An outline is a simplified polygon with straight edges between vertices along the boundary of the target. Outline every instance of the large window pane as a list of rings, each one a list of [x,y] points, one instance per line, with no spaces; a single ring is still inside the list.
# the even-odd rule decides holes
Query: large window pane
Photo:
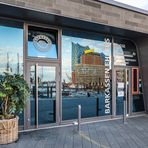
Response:
[[[1,58],[0,67],[0,76],[2,76],[4,72],[9,72],[15,74],[23,74],[23,31],[22,29],[14,28],[10,27],[0,26],[0,60]]]
[[[23,29],[17,28],[12,27],[0,26],[0,61],[1,59],[0,66],[0,79],[2,79],[4,72],[8,72],[12,74],[23,74]],[[19,116],[19,125],[23,126],[24,120],[24,115],[22,112]]]
[[[111,39],[102,36],[89,34],[77,33],[75,32],[70,34],[72,35],[67,34],[62,36],[62,114],[63,120],[73,119],[77,118],[77,106],[80,104],[82,107],[82,118],[93,117],[97,116],[110,115],[111,113]]]
[[[138,80],[138,94],[133,94],[133,103],[132,101],[133,105],[133,112],[138,112],[146,110],[144,108],[143,91],[142,86],[142,82],[141,75],[139,75]]]
[[[128,40],[120,38],[115,38],[114,41],[114,65],[117,66],[128,66],[134,68],[139,69],[139,64],[137,51],[136,47],[134,43]],[[142,82],[139,70],[137,74],[137,77],[135,77],[135,73],[133,73],[131,77],[132,77],[131,83],[135,85],[139,88],[136,90],[136,94],[135,92],[134,94],[132,89],[132,98],[129,99],[133,99],[132,106],[132,110],[133,112],[144,111],[143,93],[142,90]],[[119,108],[120,108],[120,103],[119,105],[117,101],[116,107]],[[123,100],[122,103],[123,105]]]

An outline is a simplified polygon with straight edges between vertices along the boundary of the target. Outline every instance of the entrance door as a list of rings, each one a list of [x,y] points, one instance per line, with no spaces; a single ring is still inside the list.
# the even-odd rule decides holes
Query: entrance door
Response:
[[[119,68],[115,68],[115,83],[114,87],[115,85],[116,101],[116,115],[123,115],[124,111],[124,98],[125,100],[125,111],[127,115],[131,113],[131,96],[130,98],[131,94],[131,72],[129,68],[123,68],[125,67],[121,68],[123,67]]]
[[[28,105],[28,123],[29,121],[28,126],[31,128],[37,128],[42,126],[46,126],[52,123],[55,123],[56,121],[56,96],[57,90],[56,71],[56,66],[52,65],[51,67],[49,64],[41,63],[34,63],[28,62],[27,65],[27,78],[30,89],[30,99]]]

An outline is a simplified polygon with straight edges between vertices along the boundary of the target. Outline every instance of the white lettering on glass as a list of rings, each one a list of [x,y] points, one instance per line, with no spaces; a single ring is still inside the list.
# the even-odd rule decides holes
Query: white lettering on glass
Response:
[[[111,97],[110,88],[111,90],[110,81],[110,72],[109,65],[110,67],[109,63],[110,65],[110,60],[108,56],[105,56],[105,114],[110,114],[110,101]]]

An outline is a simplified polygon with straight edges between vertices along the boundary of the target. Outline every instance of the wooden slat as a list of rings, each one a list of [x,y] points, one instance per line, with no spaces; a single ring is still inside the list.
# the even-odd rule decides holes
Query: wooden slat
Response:
[[[123,120],[118,120],[103,122],[88,124],[82,125],[81,127],[81,131],[79,134],[77,131],[77,127],[75,126],[59,128],[45,130],[41,130],[32,132],[25,133],[21,133],[19,137],[19,141],[16,143],[5,145],[0,145],[0,148],[148,148],[148,117],[146,116],[142,116],[144,117],[140,117],[132,118],[127,120],[127,124],[123,124]]]

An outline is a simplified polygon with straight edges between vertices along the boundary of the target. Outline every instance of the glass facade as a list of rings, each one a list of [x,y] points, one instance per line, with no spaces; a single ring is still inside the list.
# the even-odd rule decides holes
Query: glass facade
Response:
[[[116,74],[115,72],[116,78],[116,115],[123,115],[123,108],[124,110],[123,102],[125,98],[124,87],[125,89],[125,70],[124,69],[123,69],[116,70]]]
[[[38,125],[47,124],[55,122],[55,115],[56,111],[55,111],[56,93],[56,82],[55,67],[41,66],[34,66],[34,65],[30,67],[30,103],[31,121],[31,125],[34,126],[38,124]],[[38,102],[36,102],[36,97],[38,97]]]
[[[56,73],[56,66],[55,62],[51,63],[52,60],[57,61],[58,57],[58,31],[53,29],[38,27],[32,26],[28,26],[28,40],[27,55],[26,59],[31,59],[31,63],[30,61],[26,61],[27,63],[27,69],[30,69],[27,73],[27,77],[29,77],[30,91],[31,92],[30,97],[30,107],[29,105],[30,111],[29,117],[30,119],[30,126],[34,128],[35,127],[39,127],[42,125],[44,125],[56,122],[56,90],[57,90],[56,86],[57,82]]]
[[[21,28],[2,26],[0,24],[0,79],[4,78],[3,77],[4,72],[7,72],[13,74],[23,74],[23,29]],[[20,113],[19,118],[19,125],[22,127],[24,123],[24,114],[22,113]]]
[[[128,90],[131,95],[127,96],[131,99],[132,99],[132,104],[131,108],[132,112],[144,111],[144,104],[143,99],[142,84],[141,77],[139,69],[139,66],[138,55],[136,47],[134,43],[126,39],[118,38],[114,38],[113,51],[114,49],[114,65],[117,66],[121,66],[125,67],[130,68],[129,73],[127,73],[127,78],[129,78],[128,83],[128,84],[131,83],[131,89],[129,88]],[[116,101],[116,114],[119,115],[123,114],[123,102],[124,96],[118,96],[117,94]],[[125,80],[124,72],[121,70],[117,71],[119,72],[116,71],[116,75],[117,83],[119,82],[119,84],[121,80],[122,84]],[[137,69],[137,72],[135,77],[134,78],[135,73],[134,73],[133,69]],[[133,92],[133,88],[137,87],[136,89],[136,93]],[[119,88],[119,91],[116,89],[117,92],[115,93],[121,92]],[[119,81],[118,80],[119,78]]]
[[[64,29],[61,40],[62,41],[61,54],[59,54],[58,36],[58,32],[59,31],[40,27],[28,26],[28,32],[26,40],[27,47],[26,52],[23,48],[23,27],[2,26],[1,24],[0,29],[0,79],[2,78],[4,72],[9,72],[15,74],[23,74],[24,65],[23,60],[25,61],[25,73],[30,86],[29,115],[25,115],[25,122],[30,122],[30,126],[42,125],[46,124],[55,123],[61,106],[62,120],[72,120],[77,118],[77,109],[78,105],[81,105],[82,113],[82,118],[86,118],[103,116],[112,115],[112,97],[115,92],[115,105],[116,115],[123,115],[123,101],[125,97],[124,91],[125,85],[125,73],[124,69],[127,69],[126,73],[127,97],[127,113],[144,111],[144,107],[142,85],[141,74],[139,68],[138,54],[135,44],[129,40],[116,37],[112,37],[99,34],[74,30]],[[20,113],[19,125],[24,126],[24,113]],[[112,83],[112,74],[114,71],[116,81],[115,88],[111,88],[115,85]],[[57,67],[62,63],[61,67],[57,71]],[[58,101],[63,100],[57,105],[56,98]],[[62,95],[60,96],[60,90],[61,88]],[[114,43],[112,43],[112,38],[114,38]],[[24,50],[27,55],[23,55]]]
[[[63,120],[73,119],[77,118],[77,106],[80,104],[82,108],[82,118],[94,117],[98,116],[111,115],[111,58],[111,38],[106,37],[99,35],[91,35],[87,34],[87,38],[80,33],[75,33],[71,35],[63,35],[62,38],[62,116]]]
[[[138,93],[137,94],[133,94],[133,100],[132,104],[133,106],[133,110],[131,111],[136,112],[144,111],[144,106],[143,93],[142,84],[143,86],[142,82],[140,73],[139,72],[138,79]]]
[[[0,26],[0,60],[1,58],[0,67],[0,76],[1,78],[4,72],[9,72],[13,74],[23,74],[23,29],[17,28],[12,27]]]

